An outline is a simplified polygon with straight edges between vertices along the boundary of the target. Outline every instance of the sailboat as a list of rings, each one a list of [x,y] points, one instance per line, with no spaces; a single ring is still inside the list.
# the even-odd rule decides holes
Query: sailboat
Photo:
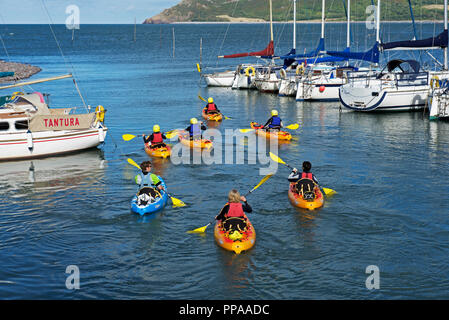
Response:
[[[441,81],[435,77],[431,83],[432,91],[429,97],[429,120],[444,119],[449,119],[449,80]],[[444,29],[447,30],[448,28],[447,5],[447,1],[445,1],[444,16]],[[448,68],[448,58],[447,47],[445,47],[444,52],[444,69],[447,70]]]
[[[235,70],[227,70],[222,72],[218,72],[210,74],[204,74],[201,76],[205,79],[207,86],[230,87],[234,89],[256,89],[254,81],[256,72],[265,65],[249,63],[238,65]],[[274,54],[274,47],[272,25],[272,0],[269,0],[270,14],[270,22],[271,38],[269,43],[266,48],[260,51],[241,53],[219,56],[217,57],[227,59],[233,58],[252,57],[271,58]]]
[[[48,95],[37,92],[14,92],[13,94],[4,96],[0,100],[4,102],[0,107],[0,161],[38,158],[67,153],[96,147],[104,142],[108,130],[104,123],[105,109],[99,105],[93,113],[88,110],[78,110],[78,108],[51,108],[44,97]],[[0,87],[1,90],[68,78],[72,78],[71,74],[56,77],[36,80]],[[77,82],[73,78],[75,86]]]
[[[255,79],[256,77],[256,73],[261,72],[265,66],[260,64],[250,64],[240,64],[237,68],[232,86],[233,89],[256,89]],[[266,48],[260,51],[234,54],[229,55],[219,56],[219,58],[237,58],[253,56],[258,57],[264,59],[272,59],[274,55],[273,27],[272,22],[272,0],[269,0],[270,20],[270,40]]]
[[[381,1],[379,0],[377,12],[377,23],[376,44],[371,51],[404,50],[419,50],[443,48],[445,53],[445,58],[443,70],[439,71],[428,71],[422,70],[419,62],[415,60],[411,60],[395,59],[388,62],[381,72],[360,75],[356,72],[351,73],[348,77],[348,83],[340,87],[339,94],[339,98],[342,105],[350,110],[367,112],[372,111],[400,111],[421,109],[425,108],[430,93],[432,89],[435,79],[442,80],[449,78],[449,74],[447,66],[447,51],[448,41],[447,18],[447,11],[445,13],[445,24],[444,31],[436,37],[420,40],[398,41],[387,43],[381,43],[379,34],[380,20],[380,5]],[[444,7],[446,11],[447,9],[447,0],[444,0]],[[351,56],[353,53],[349,53],[345,56]],[[327,54],[333,55],[332,51]]]

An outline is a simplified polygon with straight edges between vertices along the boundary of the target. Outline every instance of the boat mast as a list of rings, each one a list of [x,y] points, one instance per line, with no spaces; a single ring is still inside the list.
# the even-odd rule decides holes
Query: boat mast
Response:
[[[347,6],[347,48],[351,47],[350,46],[350,0],[348,0],[347,3],[348,3]]]
[[[378,0],[378,5],[376,15],[376,42],[380,44],[380,6],[381,0]],[[446,1],[448,0],[444,0]]]
[[[293,49],[296,49],[296,0],[294,0],[293,15],[294,19],[293,20]]]
[[[270,16],[270,40],[273,41],[273,32],[272,15],[272,0],[269,0]]]
[[[325,0],[322,0],[322,13],[321,30],[321,38],[324,39],[324,35],[325,19]]]
[[[448,4],[447,0],[444,0],[444,29],[446,33],[448,29],[448,13],[447,15],[448,9]],[[447,45],[444,49],[444,70],[448,70],[448,50]]]

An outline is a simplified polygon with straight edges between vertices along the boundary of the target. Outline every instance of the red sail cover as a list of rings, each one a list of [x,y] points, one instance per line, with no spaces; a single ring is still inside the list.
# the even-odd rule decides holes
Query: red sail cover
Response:
[[[226,55],[222,57],[224,58],[235,58],[251,56],[273,56],[274,54],[274,46],[273,41],[270,41],[268,45],[264,50],[255,52],[239,53],[240,54]]]

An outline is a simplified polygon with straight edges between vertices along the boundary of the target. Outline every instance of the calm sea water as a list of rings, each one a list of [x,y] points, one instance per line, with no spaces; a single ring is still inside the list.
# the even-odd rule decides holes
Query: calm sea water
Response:
[[[70,31],[61,26],[53,27],[63,52],[62,56],[48,26],[1,25],[0,31],[11,59],[40,66],[44,70],[33,78],[52,76],[74,71],[84,97],[91,106],[101,104],[107,108],[106,123],[110,130],[106,143],[100,150],[40,160],[0,163],[0,299],[89,299],[93,298],[140,299],[449,299],[449,243],[448,200],[449,122],[428,122],[428,115],[423,113],[367,114],[339,111],[339,103],[305,103],[258,92],[204,87],[195,66],[200,58],[200,37],[203,41],[202,62],[210,69],[252,60],[217,61],[216,55],[263,49],[268,42],[268,26],[257,25],[137,25],[137,41],[133,42],[133,25],[81,25],[72,44]],[[168,160],[154,162],[155,171],[164,177],[171,193],[189,205],[183,208],[168,207],[157,216],[142,218],[130,212],[130,200],[136,189],[132,177],[138,172],[125,161],[129,157],[139,162],[147,159],[140,137],[125,143],[120,135],[147,133],[157,122],[165,130],[185,127],[191,117],[199,117],[203,104],[197,95],[214,98],[221,110],[233,119],[219,124],[218,130],[247,128],[250,121],[264,121],[275,107],[286,123],[300,122],[300,128],[294,132],[295,140],[280,147],[279,154],[284,161],[298,168],[305,159],[312,162],[314,172],[322,184],[339,192],[316,213],[301,212],[291,206],[287,197],[287,168],[280,167],[277,174],[247,198],[255,211],[249,216],[257,232],[256,246],[247,253],[235,255],[215,245],[212,226],[202,236],[185,232],[206,225],[225,203],[227,192],[234,187],[245,193],[259,182],[261,164],[207,165],[203,164],[175,165]],[[52,106],[78,106],[82,104],[70,79],[34,85],[32,89],[50,93]],[[314,49],[320,32],[320,25],[299,25],[297,50]],[[353,38],[354,50],[365,50],[375,42],[374,30],[367,30],[363,24],[355,24]],[[341,49],[345,48],[345,25],[326,26],[327,48]],[[277,24],[275,28],[276,53],[287,53],[291,47],[291,26]],[[411,38],[410,24],[385,24],[381,35],[388,40]],[[66,289],[66,268],[74,264],[80,269],[80,290]],[[380,271],[380,290],[370,290],[365,287],[368,265],[377,265]],[[440,25],[424,24],[418,26],[419,35],[429,36],[441,29]],[[420,58],[418,54],[396,53],[401,58]],[[174,58],[172,40],[173,29],[175,36]],[[441,52],[433,51],[436,57],[441,58]]]

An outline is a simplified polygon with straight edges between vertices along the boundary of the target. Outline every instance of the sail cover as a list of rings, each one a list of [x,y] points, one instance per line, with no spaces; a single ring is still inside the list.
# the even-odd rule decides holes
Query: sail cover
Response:
[[[350,52],[346,50],[342,51],[327,51],[326,53],[329,55],[336,57],[340,57],[348,59],[362,60],[371,62],[375,63],[379,63],[379,54],[378,43],[376,43],[373,47],[373,48],[365,52]]]
[[[320,40],[317,48],[313,51],[308,53],[302,54],[297,54],[282,56],[279,57],[282,59],[286,59],[305,58],[310,58],[315,57],[319,55],[321,51],[324,51],[324,38],[320,38]]]
[[[294,61],[295,63],[295,59],[290,59],[290,58],[288,59],[284,59],[284,64],[282,68],[285,69],[287,69]],[[293,47],[291,50],[286,56],[290,56],[295,54],[296,52],[296,51]]]
[[[270,41],[267,47],[263,50],[255,52],[239,53],[238,54],[226,55],[222,56],[222,58],[236,58],[252,56],[272,57],[274,54],[274,45],[273,41]]]
[[[395,49],[397,50],[406,49],[411,50],[409,49],[414,49],[423,50],[421,49],[448,47],[448,32],[449,31],[445,30],[441,33],[435,37],[419,40],[400,41],[392,42],[381,44],[381,50],[391,50]]]

